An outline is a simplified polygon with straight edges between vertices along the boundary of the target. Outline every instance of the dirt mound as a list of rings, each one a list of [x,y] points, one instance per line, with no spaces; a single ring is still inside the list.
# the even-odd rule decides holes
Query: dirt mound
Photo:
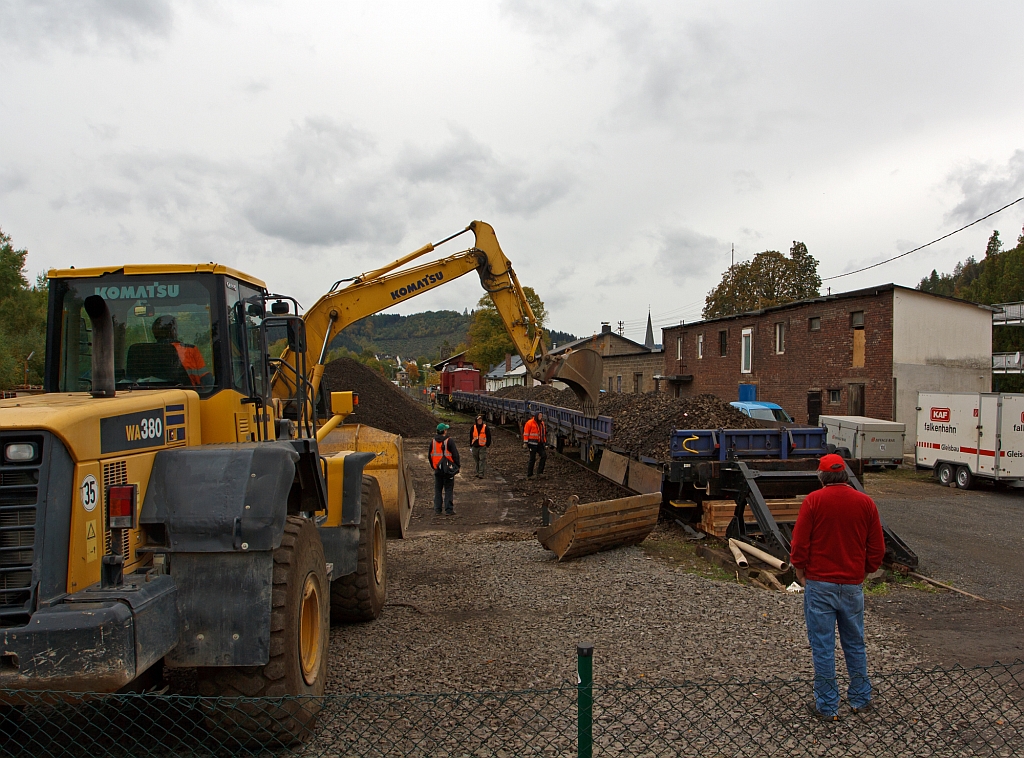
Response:
[[[355,391],[359,397],[359,405],[356,411],[346,419],[346,423],[360,423],[405,437],[427,437],[434,433],[437,422],[434,416],[422,405],[411,398],[382,376],[366,366],[350,358],[339,358],[325,365],[324,377],[331,391]]]
[[[599,404],[599,414],[611,417],[614,421],[614,435],[610,442],[612,446],[629,452],[662,460],[669,459],[669,444],[671,432],[676,429],[758,428],[759,424],[713,394],[702,394],[691,397],[675,398],[663,393],[632,394],[618,393],[602,394]],[[579,409],[580,405],[574,393],[542,385],[529,388],[520,386],[503,388],[493,394],[500,397],[541,402],[566,408]]]

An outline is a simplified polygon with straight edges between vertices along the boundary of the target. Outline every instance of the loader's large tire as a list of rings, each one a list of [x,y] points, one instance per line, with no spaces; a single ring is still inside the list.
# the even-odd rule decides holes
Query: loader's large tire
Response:
[[[376,619],[382,611],[386,600],[386,526],[384,510],[379,484],[375,478],[364,475],[362,479],[358,558],[357,570],[353,573],[334,580],[331,584],[331,619],[335,622],[362,622]]]
[[[273,581],[270,626],[270,659],[264,666],[202,668],[197,671],[199,695],[225,699],[204,704],[207,726],[229,748],[258,742],[269,748],[309,741],[313,736],[326,682],[329,635],[329,593],[323,548],[316,528],[312,520],[288,515],[280,547],[273,554]],[[231,700],[235,698],[287,698],[261,703]]]

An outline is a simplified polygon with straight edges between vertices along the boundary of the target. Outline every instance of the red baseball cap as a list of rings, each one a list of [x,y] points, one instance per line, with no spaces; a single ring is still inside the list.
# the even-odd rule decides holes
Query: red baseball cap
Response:
[[[839,471],[845,469],[845,461],[840,455],[832,453],[834,454],[827,454],[820,459],[818,467],[818,471]]]

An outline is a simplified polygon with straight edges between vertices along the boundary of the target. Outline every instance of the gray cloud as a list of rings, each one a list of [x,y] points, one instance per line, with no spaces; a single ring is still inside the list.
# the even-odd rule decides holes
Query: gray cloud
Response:
[[[174,16],[171,0],[75,0],[71,2],[56,0],[8,0],[0,5],[0,26],[4,31],[4,43],[36,52],[48,47],[70,48],[76,52],[90,52],[102,47],[114,47],[132,54],[141,52],[144,44],[154,39],[168,39],[173,26]]]
[[[120,129],[114,125],[108,124],[97,124],[87,123],[88,129],[99,139],[105,141],[111,141],[116,140],[120,133]]]
[[[256,176],[242,203],[243,214],[250,224],[263,234],[305,245],[331,245],[358,242],[398,242],[404,234],[403,211],[395,204],[393,175],[382,169],[372,139],[353,127],[320,117],[308,119],[289,133],[282,150],[272,159],[268,168]]]
[[[1024,150],[1016,150],[1005,165],[995,166],[989,164],[975,163],[957,170],[950,175],[949,181],[958,186],[963,195],[963,200],[947,215],[951,221],[963,223],[976,219],[1024,195]]]
[[[9,166],[6,167],[0,166],[0,195],[20,190],[28,185],[28,176],[18,168]]]
[[[759,178],[753,171],[745,170],[738,170],[733,172],[733,183],[738,192],[760,192],[763,188],[763,184]]]
[[[523,166],[521,162],[504,161],[495,156],[492,150],[462,130],[452,128],[452,136],[446,143],[435,149],[415,147],[407,147],[400,156],[395,167],[398,175],[415,184],[443,184],[460,193],[487,197],[499,212],[525,216],[529,216],[561,199],[570,191],[575,182],[574,174],[564,168],[540,171]]]
[[[678,284],[688,284],[696,277],[706,272],[717,264],[728,260],[729,245],[713,237],[705,235],[685,227],[679,227],[663,230],[659,235],[659,250],[655,258],[655,267],[659,270],[668,271],[673,281]]]

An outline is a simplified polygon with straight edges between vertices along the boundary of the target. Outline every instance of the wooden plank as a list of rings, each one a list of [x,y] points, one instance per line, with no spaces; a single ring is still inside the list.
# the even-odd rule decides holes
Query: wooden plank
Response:
[[[629,462],[628,458],[605,449],[602,453],[598,472],[599,474],[620,484],[624,483],[626,478]]]

